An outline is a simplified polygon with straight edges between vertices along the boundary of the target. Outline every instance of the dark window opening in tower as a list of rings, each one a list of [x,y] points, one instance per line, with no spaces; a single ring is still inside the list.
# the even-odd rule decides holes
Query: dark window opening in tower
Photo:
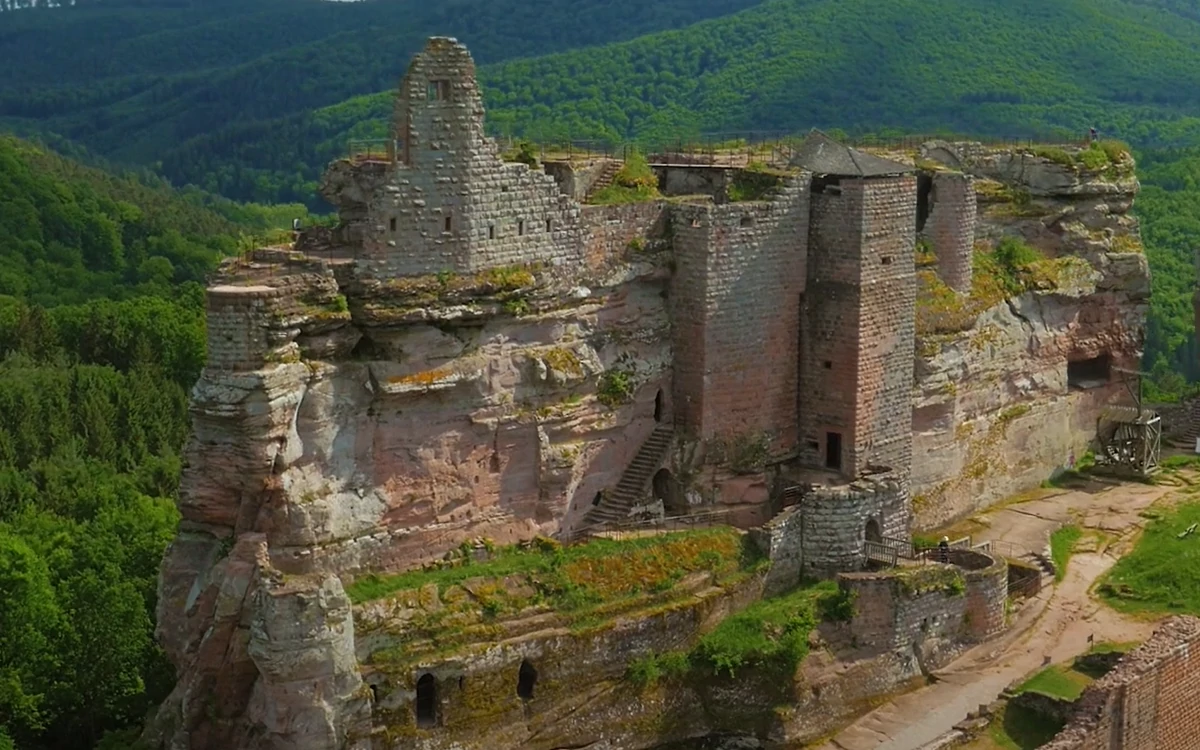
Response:
[[[916,230],[918,233],[923,231],[931,211],[933,199],[933,179],[931,175],[927,174],[920,174],[918,177],[917,192],[916,223]]]
[[[417,726],[424,728],[436,727],[437,722],[437,707],[436,682],[433,674],[427,673],[418,678],[416,689],[416,698],[415,703]]]

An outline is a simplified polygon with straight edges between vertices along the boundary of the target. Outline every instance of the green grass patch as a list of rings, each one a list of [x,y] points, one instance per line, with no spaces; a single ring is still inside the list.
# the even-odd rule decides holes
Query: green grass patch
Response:
[[[725,619],[717,628],[703,637],[692,652],[692,663],[711,669],[713,673],[733,676],[742,668],[771,669],[790,674],[808,653],[808,638],[812,629],[821,619],[843,619],[852,611],[853,603],[848,601],[834,581],[805,584],[785,595],[757,602],[746,609]]]
[[[1033,750],[1047,744],[1062,728],[1062,724],[1046,717],[1028,710],[1009,705],[1005,707],[989,726],[989,737],[997,746],[1006,750]]]
[[[612,184],[599,190],[589,199],[590,203],[602,205],[615,205],[650,201],[661,197],[658,187],[658,179],[643,155],[635,151],[629,155],[621,168],[614,177]]]
[[[1056,665],[1052,665],[1040,671],[1016,689],[1016,693],[1035,692],[1072,701],[1076,700],[1094,679],[1072,668]]]
[[[1172,509],[1162,509],[1160,518],[1151,522],[1131,553],[1120,560],[1102,580],[1097,592],[1109,605],[1121,611],[1133,613],[1183,613],[1200,615],[1200,531],[1182,536],[1193,523],[1200,527],[1200,503],[1187,503]]]
[[[596,539],[584,544],[564,548],[549,540],[543,540],[527,548],[513,547],[499,548],[488,560],[476,561],[465,558],[441,568],[413,571],[387,576],[370,575],[356,581],[346,589],[355,604],[385,597],[400,591],[417,590],[430,583],[436,584],[440,591],[473,578],[499,579],[521,574],[552,603],[570,609],[585,601],[603,601],[657,589],[689,573],[705,570],[726,574],[756,566],[761,558],[743,535],[731,528],[716,528],[621,540]]]
[[[1200,455],[1192,454],[1178,454],[1161,459],[1159,465],[1164,470],[1178,471],[1189,468],[1200,466]]]
[[[1061,581],[1065,576],[1068,564],[1075,545],[1082,536],[1082,529],[1076,525],[1066,525],[1052,533],[1050,541],[1051,555],[1055,568],[1056,581]]]

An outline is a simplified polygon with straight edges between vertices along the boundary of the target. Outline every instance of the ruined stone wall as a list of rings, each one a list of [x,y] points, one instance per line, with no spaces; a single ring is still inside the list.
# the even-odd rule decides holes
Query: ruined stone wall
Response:
[[[807,488],[799,504],[786,509],[754,533],[755,542],[773,562],[766,584],[770,591],[781,591],[798,584],[802,576],[829,576],[841,571],[861,569],[866,563],[865,544],[868,524],[873,522],[882,536],[900,539],[908,538],[909,512],[906,486],[902,478],[890,474],[861,479],[843,486]]]
[[[370,198],[360,263],[377,277],[429,274],[444,271],[469,272],[487,268],[541,262],[554,265],[578,263],[581,251],[579,205],[562,193],[553,177],[525,165],[502,162],[496,143],[484,135],[482,102],[474,73],[474,64],[465,47],[450,39],[433,39],[414,59],[400,88],[395,107],[395,137],[402,143],[397,163],[388,172],[385,187]]]
[[[1074,717],[1053,741],[1043,746],[1043,750],[1192,750],[1200,736],[1200,703],[1196,700],[1200,687],[1200,618],[1176,617],[1165,622],[1145,644],[1125,656],[1115,669],[1088,687],[1078,702]]]
[[[676,404],[684,426],[701,439],[767,434],[779,450],[788,450],[795,442],[796,364],[798,354],[799,296],[803,288],[808,212],[806,181],[796,178],[769,201],[680,207],[673,218],[676,273],[672,288],[672,321],[675,328]]]
[[[659,250],[667,241],[669,214],[665,203],[656,201],[612,206],[582,206],[582,233],[584,246],[583,257],[587,268],[592,271],[600,271],[623,261],[635,261]]]
[[[932,191],[929,197],[930,211],[925,231],[937,260],[937,273],[949,288],[961,293],[969,293],[971,288],[972,261],[977,217],[977,201],[972,177],[963,173],[948,171],[938,171],[932,175]]]
[[[848,628],[858,646],[877,652],[917,648],[925,668],[935,668],[948,662],[961,647],[1000,634],[1006,625],[1004,612],[1007,595],[1007,567],[1004,560],[970,550],[954,550],[948,564],[933,561],[868,573],[842,573],[837,576],[839,586],[853,597],[854,613]]]
[[[267,339],[268,302],[278,293],[270,287],[258,286],[230,287],[214,287],[208,290],[206,303],[207,346],[207,366],[220,369],[239,370],[253,370],[261,366],[271,346]]]
[[[674,165],[660,165],[655,167],[655,171],[659,178],[659,189],[665,196],[691,196],[704,195],[723,200],[736,170],[706,166]]]
[[[885,467],[904,472],[911,462],[911,398],[915,289],[914,263],[916,179],[907,176],[866,180],[845,179],[814,193],[802,328],[800,427],[802,460],[811,465],[832,467],[848,477],[858,477],[870,467]],[[839,437],[841,460],[829,455],[832,434]]]
[[[846,573],[837,575],[839,586],[853,595],[855,613],[849,627],[856,643],[872,651],[905,650],[928,643],[942,642],[936,650],[948,650],[965,641],[966,630],[964,625],[967,602],[964,588],[954,587],[964,585],[960,572],[954,566],[931,563],[923,567],[892,569],[875,573]]]

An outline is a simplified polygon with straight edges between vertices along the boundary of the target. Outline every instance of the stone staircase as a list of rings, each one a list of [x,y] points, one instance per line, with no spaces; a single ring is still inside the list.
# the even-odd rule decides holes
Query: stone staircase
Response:
[[[1200,399],[1196,399],[1191,405],[1188,423],[1188,428],[1183,437],[1181,446],[1190,451],[1194,450],[1197,439],[1200,439]]]
[[[623,164],[615,160],[606,161],[593,183],[589,186],[584,198],[584,203],[590,202],[596,193],[612,185]]]
[[[585,516],[584,525],[593,525],[624,520],[643,497],[653,475],[662,463],[671,445],[674,430],[668,425],[658,425],[644,443],[622,475],[616,487],[604,494],[599,504],[592,507]]]

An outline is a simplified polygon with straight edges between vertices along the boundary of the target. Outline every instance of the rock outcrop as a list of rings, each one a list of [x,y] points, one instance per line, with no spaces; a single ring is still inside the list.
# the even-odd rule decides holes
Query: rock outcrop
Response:
[[[915,394],[913,490],[916,525],[926,528],[957,518],[1000,499],[1037,486],[1056,470],[1084,456],[1094,439],[1102,407],[1130,399],[1120,371],[1139,369],[1150,290],[1149,273],[1135,218],[1129,212],[1139,186],[1127,153],[1091,169],[1079,162],[1081,152],[1055,149],[1016,153],[961,144],[927,144],[923,156],[973,174],[978,197],[977,252],[990,251],[1005,238],[1018,238],[1044,255],[1018,289],[1003,288],[1002,270],[977,258],[971,295],[947,295],[932,267],[922,273],[923,292],[918,301],[917,389]]]

